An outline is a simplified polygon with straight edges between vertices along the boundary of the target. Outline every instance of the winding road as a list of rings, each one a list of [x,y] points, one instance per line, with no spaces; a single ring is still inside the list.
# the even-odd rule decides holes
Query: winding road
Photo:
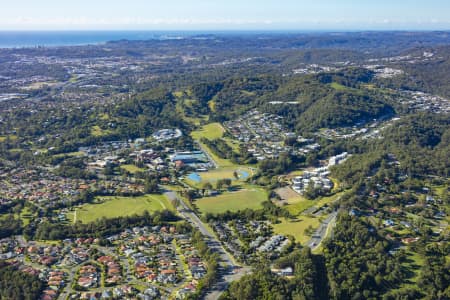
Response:
[[[231,282],[239,279],[249,271],[249,268],[242,268],[236,265],[233,258],[223,247],[215,235],[208,230],[200,219],[174,191],[165,191],[165,195],[171,200],[176,200],[181,204],[178,208],[180,215],[190,222],[194,226],[204,235],[205,241],[209,247],[211,249],[219,254],[220,258],[220,265],[224,266],[219,271],[220,276],[216,284],[208,291],[204,297],[207,300],[217,300],[226,289]]]
[[[334,226],[338,212],[334,211],[321,223],[319,227],[314,233],[312,236],[312,238],[308,241],[307,245],[313,250],[317,249],[325,238],[327,234],[328,229]]]

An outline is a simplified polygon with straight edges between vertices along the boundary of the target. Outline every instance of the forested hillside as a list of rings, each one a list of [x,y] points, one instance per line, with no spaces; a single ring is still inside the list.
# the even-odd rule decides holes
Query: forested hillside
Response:
[[[351,126],[357,123],[364,123],[370,120],[395,113],[391,100],[388,95],[372,90],[365,89],[364,84],[371,83],[374,74],[364,69],[350,68],[340,72],[289,78],[289,79],[265,76],[250,78],[237,78],[225,81],[215,82],[193,86],[191,90],[193,95],[198,101],[199,109],[195,111],[206,113],[204,108],[209,106],[209,111],[215,120],[227,120],[252,108],[256,108],[285,117],[285,122],[301,132],[310,132],[324,127],[331,128],[346,126]]]
[[[421,55],[425,52],[432,53],[435,59],[414,63],[416,64],[406,63],[394,63],[393,65],[402,69],[405,70],[406,74],[396,78],[385,80],[381,80],[382,83],[393,87],[423,91],[440,95],[445,97],[450,98],[450,79],[448,75],[448,71],[450,68],[450,47],[446,46],[433,48],[420,48],[409,53]]]
[[[9,266],[2,262],[0,262],[0,299],[15,299],[32,300],[39,299],[41,293],[44,288],[44,283],[37,278],[37,277],[18,270],[14,266]]]

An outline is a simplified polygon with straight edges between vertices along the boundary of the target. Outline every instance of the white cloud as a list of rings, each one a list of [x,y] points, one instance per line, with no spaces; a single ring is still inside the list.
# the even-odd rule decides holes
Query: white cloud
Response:
[[[137,18],[128,18],[130,17],[109,19],[104,18],[70,17],[45,18],[16,17],[18,18],[5,18],[0,20],[0,25],[19,25],[23,26],[28,25],[102,25],[192,25],[215,24],[229,24],[234,25],[257,24],[273,24],[274,20],[258,20],[236,19],[225,18],[207,19],[183,18],[156,18],[148,19],[139,17]]]
[[[217,18],[204,19],[198,18],[151,18],[133,17],[111,18],[94,18],[82,16],[76,17],[36,18],[24,17],[4,18],[0,19],[0,28],[29,29],[59,29],[63,30],[70,29],[108,29],[112,28],[117,29],[135,29],[173,28],[180,29],[203,28],[234,28],[238,29],[255,28],[268,28],[305,29],[324,28],[328,29],[353,28],[410,28],[416,25],[433,27],[449,28],[450,20],[446,21],[435,19],[410,21],[399,19],[395,20],[391,19],[378,19],[362,20],[356,17],[351,19],[347,18],[327,19],[301,17],[294,19],[251,19]]]

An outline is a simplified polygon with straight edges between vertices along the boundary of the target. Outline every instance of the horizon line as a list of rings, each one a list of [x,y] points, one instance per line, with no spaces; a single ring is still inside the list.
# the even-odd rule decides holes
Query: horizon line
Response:
[[[18,29],[20,28],[12,29],[4,29],[0,28],[0,32],[187,32],[185,33],[194,32],[266,32],[341,32],[450,32],[450,28],[444,29],[435,28],[437,29],[423,28],[425,29],[411,28],[394,29],[384,28],[353,28],[355,29],[347,28],[348,29],[340,28],[316,29],[293,29],[289,28],[283,29],[284,28],[276,29],[238,29],[234,28],[214,29],[117,29],[113,28],[109,29],[95,28],[86,28],[56,29]]]

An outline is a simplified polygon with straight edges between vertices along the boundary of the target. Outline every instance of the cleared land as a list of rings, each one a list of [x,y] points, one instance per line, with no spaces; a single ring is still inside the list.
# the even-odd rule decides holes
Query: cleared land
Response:
[[[286,187],[279,188],[274,191],[280,196],[281,200],[282,201],[289,204],[295,204],[301,201],[307,200],[304,197],[294,191],[290,186],[286,186]]]
[[[241,190],[234,192],[227,192],[217,196],[201,198],[195,202],[197,206],[202,213],[222,213],[228,211],[235,211],[242,210],[247,208],[252,209],[258,209],[262,208],[262,203],[267,200],[267,192],[260,188],[254,187],[246,187]]]
[[[274,201],[274,203],[285,208],[287,210],[293,215],[297,215],[309,208],[317,204],[317,201],[309,200],[295,192],[289,187],[283,187],[274,191],[278,194],[282,200],[278,201]]]
[[[102,217],[111,218],[122,216],[127,216],[135,214],[142,214],[146,209],[150,212],[167,209],[173,210],[173,207],[169,200],[163,195],[148,194],[140,197],[119,197],[115,196],[99,197],[96,199],[100,203],[88,204],[84,205],[80,208],[76,208],[77,220],[86,224]],[[74,218],[74,212],[70,212],[67,217],[73,222]]]
[[[295,240],[299,242],[303,245],[307,243],[310,238],[311,237],[305,234],[305,230],[310,226],[315,230],[319,227],[320,223],[319,218],[315,218],[303,216],[295,220],[291,220],[281,219],[281,223],[277,224],[273,224],[274,231],[279,234],[290,235],[294,236]]]

